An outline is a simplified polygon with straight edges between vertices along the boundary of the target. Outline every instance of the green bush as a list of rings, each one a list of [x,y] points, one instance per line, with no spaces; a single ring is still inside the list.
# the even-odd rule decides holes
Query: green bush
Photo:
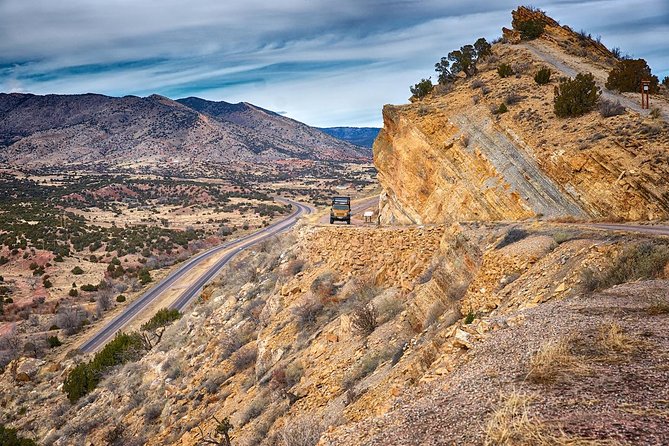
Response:
[[[37,446],[37,443],[33,440],[18,436],[16,429],[8,428],[1,424],[0,425],[0,446]]]
[[[545,68],[542,68],[535,74],[534,79],[537,84],[542,85],[548,84],[550,81],[551,76],[552,72],[549,68],[543,67]]]
[[[583,273],[582,282],[585,288],[589,292],[608,288],[618,284],[641,279],[652,279],[658,277],[669,261],[669,245],[646,242],[626,247],[616,259],[610,267],[601,272],[590,269],[586,269]]]
[[[43,285],[45,289],[51,288],[53,286],[52,282],[48,279],[44,279],[43,281]]]
[[[662,85],[663,85],[668,88],[669,88],[669,76],[666,76],[662,81]]]
[[[78,266],[75,266],[71,271],[72,274],[76,275],[80,275],[84,273],[83,269]]]
[[[434,87],[429,77],[428,79],[423,79],[419,82],[410,88],[410,93],[411,91],[413,97],[417,99],[421,99],[428,95],[432,91],[433,87]]]
[[[141,269],[138,275],[138,279],[142,285],[145,285],[153,281],[149,271],[146,269]]]
[[[62,345],[62,343],[57,336],[51,336],[47,338],[47,343],[50,348],[54,348]]]
[[[561,82],[559,87],[555,87],[554,110],[558,117],[573,117],[582,115],[591,111],[595,106],[600,95],[600,89],[596,86],[593,75],[589,73],[585,74],[579,73],[575,79],[568,79]]]
[[[80,287],[81,291],[90,292],[98,291],[98,286],[96,285],[89,284],[85,284]]]
[[[651,70],[647,63],[644,59],[624,59],[617,62],[616,66],[610,71],[607,81],[605,85],[607,89],[622,92],[639,92],[641,88],[641,80],[650,80],[650,93],[658,93],[658,88],[659,80],[657,76],[652,75]]]
[[[176,309],[170,309],[164,308],[157,311],[153,317],[147,322],[140,327],[144,331],[149,331],[164,327],[181,318],[182,314]]]
[[[76,297],[78,296],[78,292],[77,289],[73,288],[71,290],[70,288],[68,295],[71,297]]]
[[[73,403],[83,396],[95,389],[107,370],[115,366],[139,359],[145,349],[145,345],[142,336],[138,333],[134,332],[129,334],[120,333],[99,352],[95,356],[90,362],[77,365],[70,373],[65,380],[63,386],[63,390],[67,395],[69,400]]]
[[[122,303],[126,301],[126,296],[125,296],[121,294],[116,297],[116,301],[120,303]]]
[[[508,112],[508,108],[506,104],[505,103],[501,103],[497,109],[494,109],[493,113],[496,114],[502,114]]]
[[[497,71],[500,77],[505,78],[513,75],[515,73],[514,72],[512,68],[509,64],[503,63],[498,66],[498,67]]]
[[[522,40],[531,40],[535,39],[539,37],[543,34],[545,26],[543,22],[533,20],[519,21],[514,19],[512,23],[512,27],[520,32]]]

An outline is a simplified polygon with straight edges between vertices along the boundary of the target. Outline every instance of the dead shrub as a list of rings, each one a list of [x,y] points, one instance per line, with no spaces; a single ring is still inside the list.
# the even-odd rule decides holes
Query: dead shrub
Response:
[[[625,114],[626,110],[624,106],[618,101],[614,102],[606,99],[600,98],[598,105],[599,114],[603,117],[610,117]]]
[[[258,354],[257,347],[252,344],[246,344],[237,351],[231,356],[231,360],[233,364],[235,371],[238,373],[242,371],[250,366],[255,363]]]
[[[325,428],[320,419],[315,416],[309,415],[303,415],[289,420],[280,431],[278,437],[280,446],[315,446],[318,442]]]
[[[582,272],[582,282],[586,291],[590,292],[605,289],[620,284],[636,280],[646,280],[658,277],[662,272],[669,261],[669,247],[664,244],[644,242],[625,247],[610,267],[601,272],[588,268]]]
[[[507,105],[513,105],[519,103],[522,99],[522,97],[516,93],[514,92],[510,92],[505,98],[504,103]]]
[[[163,409],[163,405],[160,403],[153,403],[145,407],[144,412],[144,420],[148,423],[152,423],[159,418],[162,413]]]
[[[476,89],[481,88],[485,86],[485,83],[480,79],[474,79],[471,84],[471,88],[474,89]]]
[[[238,422],[240,427],[245,425],[252,420],[260,416],[269,404],[269,398],[267,393],[262,393],[256,397],[246,409],[241,412],[239,418]]]
[[[378,327],[378,314],[375,306],[371,303],[364,305],[360,305],[353,313],[351,320],[352,327],[358,334],[364,337],[368,336]]]
[[[393,319],[397,314],[401,313],[404,309],[404,304],[400,298],[396,296],[389,296],[381,299],[378,303],[377,308],[379,324],[384,323],[388,321]]]
[[[328,272],[320,275],[313,281],[310,287],[311,292],[316,296],[322,300],[328,299],[336,294],[336,287],[334,286],[335,278],[333,273]]]
[[[571,379],[575,376],[586,374],[589,369],[582,359],[576,356],[572,351],[572,340],[565,338],[550,342],[543,345],[532,357],[530,361],[530,370],[526,379],[536,383],[552,383]]]
[[[292,314],[294,315],[299,326],[304,327],[309,326],[314,324],[321,313],[324,307],[320,300],[311,295],[307,295],[291,309]]]
[[[296,258],[288,261],[283,267],[281,271],[281,276],[286,277],[292,277],[296,275],[303,270],[305,264],[304,260]]]
[[[65,307],[61,307],[56,316],[56,324],[59,328],[64,330],[67,335],[73,335],[78,331],[86,317],[86,312],[80,306],[69,306]]]

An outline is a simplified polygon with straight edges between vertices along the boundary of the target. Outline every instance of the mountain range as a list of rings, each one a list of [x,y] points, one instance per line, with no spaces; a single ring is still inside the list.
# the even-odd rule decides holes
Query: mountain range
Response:
[[[210,101],[193,97],[175,100],[157,95],[112,97],[97,94],[40,96],[31,94],[0,94],[0,163],[32,167],[103,162],[110,164],[159,165],[166,162],[269,162],[280,159],[305,159],[329,161],[367,161],[371,156],[370,150],[333,137],[313,127],[245,102],[236,104]]]
[[[336,138],[347,141],[358,146],[371,148],[378,134],[381,129],[373,127],[332,127],[328,128],[320,128],[320,130]]]

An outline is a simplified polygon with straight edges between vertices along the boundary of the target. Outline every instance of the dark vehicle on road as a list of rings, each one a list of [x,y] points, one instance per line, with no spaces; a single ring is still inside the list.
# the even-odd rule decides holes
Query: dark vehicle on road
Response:
[[[351,221],[351,214],[350,197],[333,197],[332,201],[332,205],[330,215],[330,224],[332,224],[336,221],[344,221],[350,225]]]

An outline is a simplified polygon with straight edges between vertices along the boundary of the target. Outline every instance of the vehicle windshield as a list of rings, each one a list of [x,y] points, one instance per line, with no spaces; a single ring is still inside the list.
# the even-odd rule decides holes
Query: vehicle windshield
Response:
[[[333,209],[338,210],[348,210],[349,208],[349,206],[341,204],[335,204],[334,206],[333,204]]]

